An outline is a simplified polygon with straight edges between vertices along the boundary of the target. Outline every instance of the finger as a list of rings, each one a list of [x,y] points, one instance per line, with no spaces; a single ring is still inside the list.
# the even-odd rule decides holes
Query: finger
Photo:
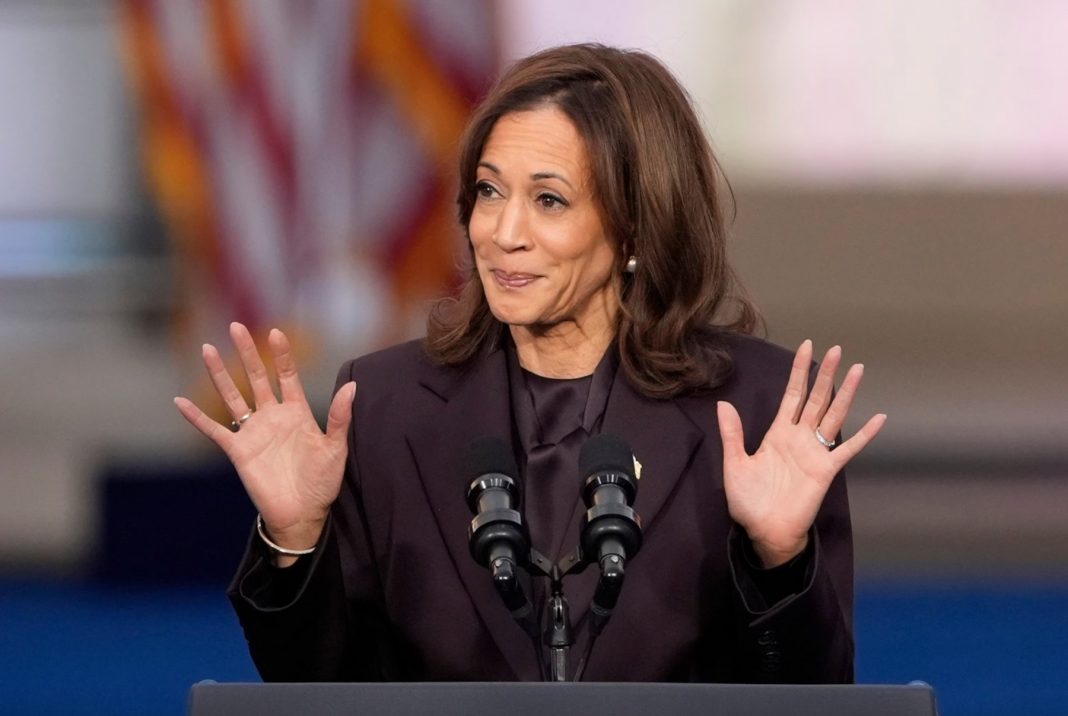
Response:
[[[184,397],[175,397],[174,402],[181,415],[200,432],[226,452],[228,451],[234,440],[234,433],[210,418],[193,403]]]
[[[271,350],[283,401],[307,402],[305,395],[298,373],[296,364],[289,341],[283,332],[277,329],[272,329],[268,336],[268,343]]]
[[[834,386],[835,375],[841,360],[842,352],[840,346],[835,345],[829,349],[819,367],[818,372],[811,391],[802,411],[799,422],[814,429],[819,424],[830,402]]]
[[[217,349],[212,344],[204,344],[202,348],[202,357],[212,382],[230,414],[235,420],[249,412],[249,407],[245,398],[235,384]]]
[[[277,401],[276,397],[271,387],[267,371],[254,341],[246,326],[240,323],[235,322],[230,324],[230,334],[249,381],[256,407],[260,408],[265,405]]]
[[[806,339],[801,345],[795,355],[787,385],[775,420],[785,420],[795,424],[801,413],[806,392],[809,370],[812,360],[812,340]]]
[[[840,470],[869,444],[876,436],[885,424],[887,418],[886,414],[881,413],[874,416],[854,435],[829,453],[835,465],[835,472]]]
[[[840,432],[857,393],[863,376],[864,364],[854,364],[847,372],[837,393],[834,397],[826,412],[818,423],[822,434],[826,436],[834,436]]]
[[[341,387],[334,396],[328,412],[326,436],[332,442],[344,445],[347,441],[347,434],[352,418],[353,410],[352,406],[356,390],[356,382],[350,381]]]
[[[717,415],[725,462],[737,461],[748,457],[744,444],[744,433],[742,424],[739,414],[731,403],[724,401],[717,401]]]

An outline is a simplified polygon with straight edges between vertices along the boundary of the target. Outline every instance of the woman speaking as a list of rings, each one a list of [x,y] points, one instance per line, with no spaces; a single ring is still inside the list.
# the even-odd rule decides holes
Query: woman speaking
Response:
[[[460,147],[458,213],[468,241],[469,266],[461,292],[435,305],[425,338],[353,360],[342,366],[324,434],[312,416],[286,336],[274,329],[268,338],[281,400],[246,328],[233,323],[230,333],[252,389],[251,403],[237,389],[214,346],[204,346],[203,361],[235,424],[219,425],[184,397],[175,399],[181,414],[229,456],[260,516],[229,594],[265,680],[536,680],[544,675],[547,650],[535,649],[469,551],[466,446],[482,436],[498,437],[516,459],[519,508],[533,548],[555,562],[578,542],[584,515],[578,455],[591,436],[616,435],[633,454],[643,537],[611,619],[588,656],[582,678],[597,681],[847,682],[853,679],[851,530],[843,468],[878,433],[886,418],[877,414],[845,441],[840,434],[863,373],[855,364],[833,391],[842,351],[829,349],[812,378],[813,348],[806,340],[794,355],[752,336],[759,322],[728,265],[719,168],[684,90],[660,62],[641,52],[581,44],[545,50],[511,66],[474,112]],[[596,568],[566,578],[577,651],[590,644],[588,604],[598,585]],[[548,597],[542,580],[522,575],[538,615]]]

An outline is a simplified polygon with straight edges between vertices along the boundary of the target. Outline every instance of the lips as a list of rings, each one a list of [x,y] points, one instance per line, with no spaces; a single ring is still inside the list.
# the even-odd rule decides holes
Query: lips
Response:
[[[493,269],[492,273],[496,281],[501,287],[509,289],[516,289],[524,287],[536,280],[539,276],[527,273],[509,272]]]

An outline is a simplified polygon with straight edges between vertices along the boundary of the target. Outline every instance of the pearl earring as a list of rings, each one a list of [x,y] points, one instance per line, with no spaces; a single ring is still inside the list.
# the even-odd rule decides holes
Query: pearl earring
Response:
[[[637,266],[637,258],[632,255],[627,261],[624,268],[624,271],[629,274],[634,274],[636,270]]]

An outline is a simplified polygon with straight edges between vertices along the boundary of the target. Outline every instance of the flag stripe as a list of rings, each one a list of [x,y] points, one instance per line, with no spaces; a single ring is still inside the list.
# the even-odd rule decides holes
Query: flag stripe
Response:
[[[221,324],[240,318],[256,330],[299,317],[326,333],[368,320],[376,310],[347,308],[327,295],[326,287],[342,287],[344,274],[363,282],[371,272],[383,276],[380,311],[401,322],[426,299],[454,281],[452,253],[457,230],[452,217],[452,178],[457,141],[473,101],[495,70],[496,51],[491,33],[477,31],[494,24],[489,0],[437,4],[411,0],[122,0],[126,67],[141,106],[143,159],[147,177],[176,243],[190,312]]]

